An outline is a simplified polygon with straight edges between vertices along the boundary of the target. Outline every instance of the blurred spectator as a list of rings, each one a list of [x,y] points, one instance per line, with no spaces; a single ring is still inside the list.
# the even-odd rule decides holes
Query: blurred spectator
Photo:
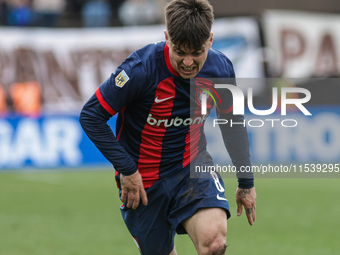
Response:
[[[116,26],[118,26],[122,25],[119,19],[118,14],[119,9],[121,5],[125,0],[108,0],[111,6],[111,25]]]
[[[80,13],[82,6],[84,2],[84,0],[66,0],[66,10],[67,8],[70,12],[75,13]]]
[[[7,105],[6,94],[5,90],[2,84],[0,82],[0,116],[2,116],[6,114],[8,109],[7,110]]]
[[[33,10],[35,13],[35,25],[43,27],[56,27],[61,16],[64,10],[66,4],[65,0],[33,0]]]
[[[62,17],[59,23],[60,28],[61,27],[82,27],[81,13],[81,9],[84,2],[84,0],[65,0],[65,9]]]
[[[37,116],[41,114],[41,87],[39,83],[34,79],[32,79],[32,75],[24,71],[19,77],[17,82],[10,85],[9,90],[9,94],[12,100],[13,109],[16,113],[33,117]]]
[[[31,2],[28,0],[10,0],[9,3],[8,24],[8,25],[15,26],[27,26],[32,24],[32,17]]]
[[[8,14],[8,5],[6,0],[0,0],[0,25],[6,25],[8,24],[7,20]]]
[[[123,25],[145,25],[154,24],[160,22],[162,16],[160,8],[156,1],[150,0],[126,0],[121,6],[119,10],[119,18]]]
[[[83,25],[86,27],[108,27],[110,24],[111,11],[111,7],[107,0],[89,0],[84,3],[84,4],[82,8],[82,15]]]

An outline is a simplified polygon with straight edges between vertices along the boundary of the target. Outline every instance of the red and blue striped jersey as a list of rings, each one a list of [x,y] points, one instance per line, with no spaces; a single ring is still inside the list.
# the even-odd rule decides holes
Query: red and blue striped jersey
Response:
[[[198,153],[206,149],[206,142],[203,127],[206,116],[202,116],[199,100],[200,93],[200,81],[190,85],[190,80],[183,79],[172,66],[169,57],[169,49],[164,41],[148,45],[132,53],[100,87],[96,90],[95,94],[83,108],[80,119],[83,127],[90,138],[106,157],[114,166],[117,172],[125,174],[132,174],[138,169],[143,179],[144,187],[148,188],[156,181],[183,169],[196,157]],[[208,52],[207,60],[196,78],[207,86],[214,86],[209,83],[209,78],[234,78],[235,74],[230,60],[223,54],[212,48]],[[101,119],[101,124],[117,113],[116,138],[105,126],[90,122],[90,118]],[[237,156],[242,154],[242,164],[250,165],[248,147],[243,145],[242,152],[236,152]],[[231,96],[229,102],[223,102],[223,109],[219,109],[221,115],[231,112],[232,102]],[[207,103],[208,113],[213,105],[210,97]],[[245,139],[244,143],[248,144],[248,138],[243,137],[240,142]]]

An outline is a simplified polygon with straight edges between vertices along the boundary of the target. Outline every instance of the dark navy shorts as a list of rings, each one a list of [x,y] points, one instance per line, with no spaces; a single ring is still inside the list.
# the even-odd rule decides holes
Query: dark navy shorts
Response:
[[[121,212],[124,220],[142,255],[169,255],[174,246],[174,240],[175,234],[187,234],[184,228],[181,224],[182,221],[191,216],[200,208],[206,208],[217,207],[225,209],[227,214],[227,218],[230,218],[229,204],[224,194],[224,184],[218,173],[214,172],[195,172],[194,165],[212,165],[212,160],[208,152],[203,152],[191,165],[191,175],[190,172],[190,165],[181,171],[158,181],[146,190],[148,198],[148,205],[144,206],[141,201],[136,211],[123,205],[121,207]]]

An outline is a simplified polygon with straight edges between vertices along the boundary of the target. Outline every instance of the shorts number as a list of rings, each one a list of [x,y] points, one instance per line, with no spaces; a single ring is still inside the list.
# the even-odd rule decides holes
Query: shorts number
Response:
[[[216,187],[219,192],[224,192],[225,190],[221,184],[219,180],[218,175],[214,172],[211,171],[210,173],[212,176],[214,180]]]

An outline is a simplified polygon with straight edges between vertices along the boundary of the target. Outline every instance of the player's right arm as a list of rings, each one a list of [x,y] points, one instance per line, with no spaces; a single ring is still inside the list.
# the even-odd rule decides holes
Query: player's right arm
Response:
[[[144,205],[147,205],[148,203],[147,195],[142,182],[142,178],[138,170],[135,173],[129,176],[124,176],[126,175],[121,174],[120,179],[121,191],[122,189],[121,198],[121,199],[124,204],[127,200],[127,205],[125,205],[129,208],[136,209],[138,206],[141,198]]]
[[[148,202],[146,193],[143,187],[142,179],[135,163],[130,156],[118,142],[107,122],[112,115],[103,108],[99,102],[95,94],[94,94],[88,102],[84,105],[79,118],[81,125],[87,135],[90,139],[101,152],[115,167],[121,174],[121,191],[122,189],[121,198],[123,203],[127,202],[126,207],[134,209],[138,207],[141,197],[144,205],[147,205]]]
[[[98,92],[94,94],[84,106],[80,114],[79,120],[83,129],[89,138],[106,158],[115,168],[117,171],[126,175],[131,175],[137,171],[137,167],[135,163],[130,156],[120,144],[118,143],[116,138],[107,122],[113,115],[104,109],[97,98]]]
[[[143,204],[147,205],[147,199],[145,191],[143,187],[142,179],[137,169],[136,163],[126,151],[118,142],[110,127],[107,122],[111,117],[121,110],[127,105],[141,95],[143,86],[143,81],[146,77],[145,72],[140,60],[136,54],[132,54],[130,58],[125,61],[117,68],[116,72],[98,88],[95,93],[84,106],[81,112],[79,119],[82,127],[89,138],[106,158],[124,178],[124,185],[121,185],[122,193],[122,201],[127,203],[127,207],[137,208],[141,195]],[[122,73],[124,74],[125,80],[122,78]]]

